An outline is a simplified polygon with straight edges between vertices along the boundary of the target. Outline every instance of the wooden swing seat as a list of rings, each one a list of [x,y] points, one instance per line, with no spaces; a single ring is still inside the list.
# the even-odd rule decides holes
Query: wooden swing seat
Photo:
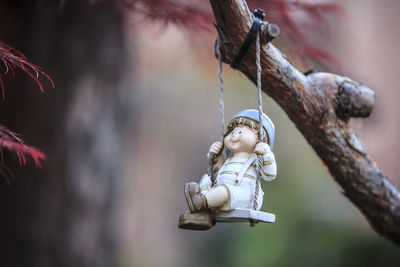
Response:
[[[240,222],[271,223],[275,222],[275,215],[270,213],[248,209],[236,209],[229,211],[219,211],[221,210],[213,211],[209,210],[203,211],[196,213],[190,213],[188,210],[182,213],[179,218],[179,228],[191,230],[207,230],[214,226],[218,222],[229,223],[236,222]]]
[[[239,208],[229,211],[220,211],[218,210],[214,212],[213,217],[216,222],[244,222],[252,220],[253,221],[267,223],[271,223],[275,222],[275,215],[270,213],[248,209],[240,209]]]

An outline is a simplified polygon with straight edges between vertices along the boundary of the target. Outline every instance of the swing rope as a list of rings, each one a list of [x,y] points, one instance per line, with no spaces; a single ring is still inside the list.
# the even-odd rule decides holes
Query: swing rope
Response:
[[[259,132],[258,132],[260,143],[265,138],[264,134],[266,134],[262,130],[263,124],[262,117],[263,113],[262,92],[262,86],[261,75],[262,73],[260,57],[261,50],[260,45],[260,35],[258,31],[256,38],[256,55],[257,77],[258,102],[259,122]],[[221,46],[221,41],[218,36],[216,46],[216,51],[218,62],[218,80],[219,92],[218,96],[219,102],[219,108],[220,124],[222,139],[223,144],[225,126],[224,119],[223,87],[222,66],[222,58],[220,50]],[[253,209],[256,210],[258,209],[258,203],[257,201],[260,188],[260,180],[263,162],[263,155],[257,155],[257,175],[255,188],[255,192],[253,204]],[[214,165],[217,155],[213,155],[209,157],[209,164],[208,173],[214,186],[216,181],[215,174]],[[254,226],[256,222],[252,222],[251,225]]]
[[[220,124],[220,128],[222,139],[222,143],[223,145],[224,137],[225,124],[224,113],[223,89],[222,63],[222,58],[220,50],[221,46],[220,42],[221,42],[220,38],[218,36],[216,44],[216,51],[218,62],[218,85],[219,89],[218,94]],[[214,166],[215,161],[218,155],[213,155],[209,157],[209,164],[208,173],[212,182],[214,186],[216,182]],[[223,149],[222,147],[221,152],[221,154]]]
[[[262,131],[263,124],[262,123],[263,108],[261,107],[263,106],[262,99],[262,85],[261,76],[262,68],[261,70],[260,51],[261,51],[260,44],[260,34],[258,31],[256,38],[256,55],[257,77],[258,100],[259,123],[259,140],[261,143],[264,139],[264,131]],[[258,209],[258,202],[257,200],[259,192],[260,184],[260,180],[263,163],[263,155],[257,155],[257,171],[258,169],[255,188],[255,192],[253,205],[253,209],[256,210]]]
[[[224,114],[224,110],[223,91],[223,86],[222,67],[222,58],[220,49],[221,47],[220,41],[221,42],[220,38],[218,36],[217,43],[217,48],[218,66],[219,92],[219,96],[218,94],[219,100],[219,108],[220,122],[222,141],[223,141],[224,137],[225,125]]]

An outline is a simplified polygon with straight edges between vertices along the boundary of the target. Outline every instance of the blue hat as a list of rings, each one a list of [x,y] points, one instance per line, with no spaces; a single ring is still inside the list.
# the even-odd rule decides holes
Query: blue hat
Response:
[[[275,133],[275,127],[273,123],[268,116],[264,113],[262,115],[262,124],[268,136],[269,145],[272,151],[273,148]],[[259,122],[259,114],[258,110],[252,109],[248,109],[240,112],[231,118],[233,119],[241,117],[248,118],[253,120],[257,122]]]

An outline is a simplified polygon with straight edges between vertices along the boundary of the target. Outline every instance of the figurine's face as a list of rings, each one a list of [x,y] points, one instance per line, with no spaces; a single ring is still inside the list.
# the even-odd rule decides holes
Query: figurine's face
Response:
[[[258,139],[257,132],[254,130],[248,127],[249,126],[238,126],[231,131],[224,139],[224,143],[226,148],[231,152],[233,153],[242,152],[253,153],[256,145],[258,143]]]

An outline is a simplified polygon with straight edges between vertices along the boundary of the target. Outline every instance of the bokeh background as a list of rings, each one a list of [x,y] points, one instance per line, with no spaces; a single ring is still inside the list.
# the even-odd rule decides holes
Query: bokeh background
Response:
[[[179,213],[187,209],[183,193],[183,183],[199,180],[207,168],[206,154],[211,143],[220,139],[217,93],[217,72],[214,54],[215,30],[190,31],[181,26],[146,20],[128,12],[122,16],[107,0],[94,5],[72,0],[64,2],[61,10],[59,1],[0,1],[1,40],[25,53],[31,61],[41,66],[54,79],[56,90],[49,85],[44,94],[35,88],[35,83],[19,72],[15,78],[5,76],[6,98],[0,105],[0,121],[10,128],[21,134],[27,142],[43,150],[48,156],[41,169],[35,169],[33,165],[19,166],[13,155],[6,155],[7,163],[15,175],[10,187],[0,180],[0,266],[305,266],[400,266],[400,249],[375,233],[357,208],[345,197],[322,163],[284,112],[267,95],[263,96],[264,110],[275,123],[277,136],[274,150],[278,166],[277,180],[261,184],[265,193],[263,210],[277,215],[277,222],[250,228],[248,224],[218,224],[209,231],[199,232],[180,230],[177,226]],[[337,2],[345,9],[345,15],[330,19],[330,30],[310,38],[313,44],[332,53],[342,64],[335,72],[361,82],[375,91],[377,96],[374,111],[369,118],[351,121],[370,155],[396,185],[400,186],[398,159],[400,155],[400,146],[398,142],[400,106],[396,103],[400,93],[398,89],[400,26],[400,1],[345,0]],[[227,119],[243,109],[255,108],[257,104],[256,88],[242,75],[224,64],[225,111]],[[295,57],[291,59],[301,70],[308,70]],[[330,70],[317,65],[311,65],[317,70]]]

